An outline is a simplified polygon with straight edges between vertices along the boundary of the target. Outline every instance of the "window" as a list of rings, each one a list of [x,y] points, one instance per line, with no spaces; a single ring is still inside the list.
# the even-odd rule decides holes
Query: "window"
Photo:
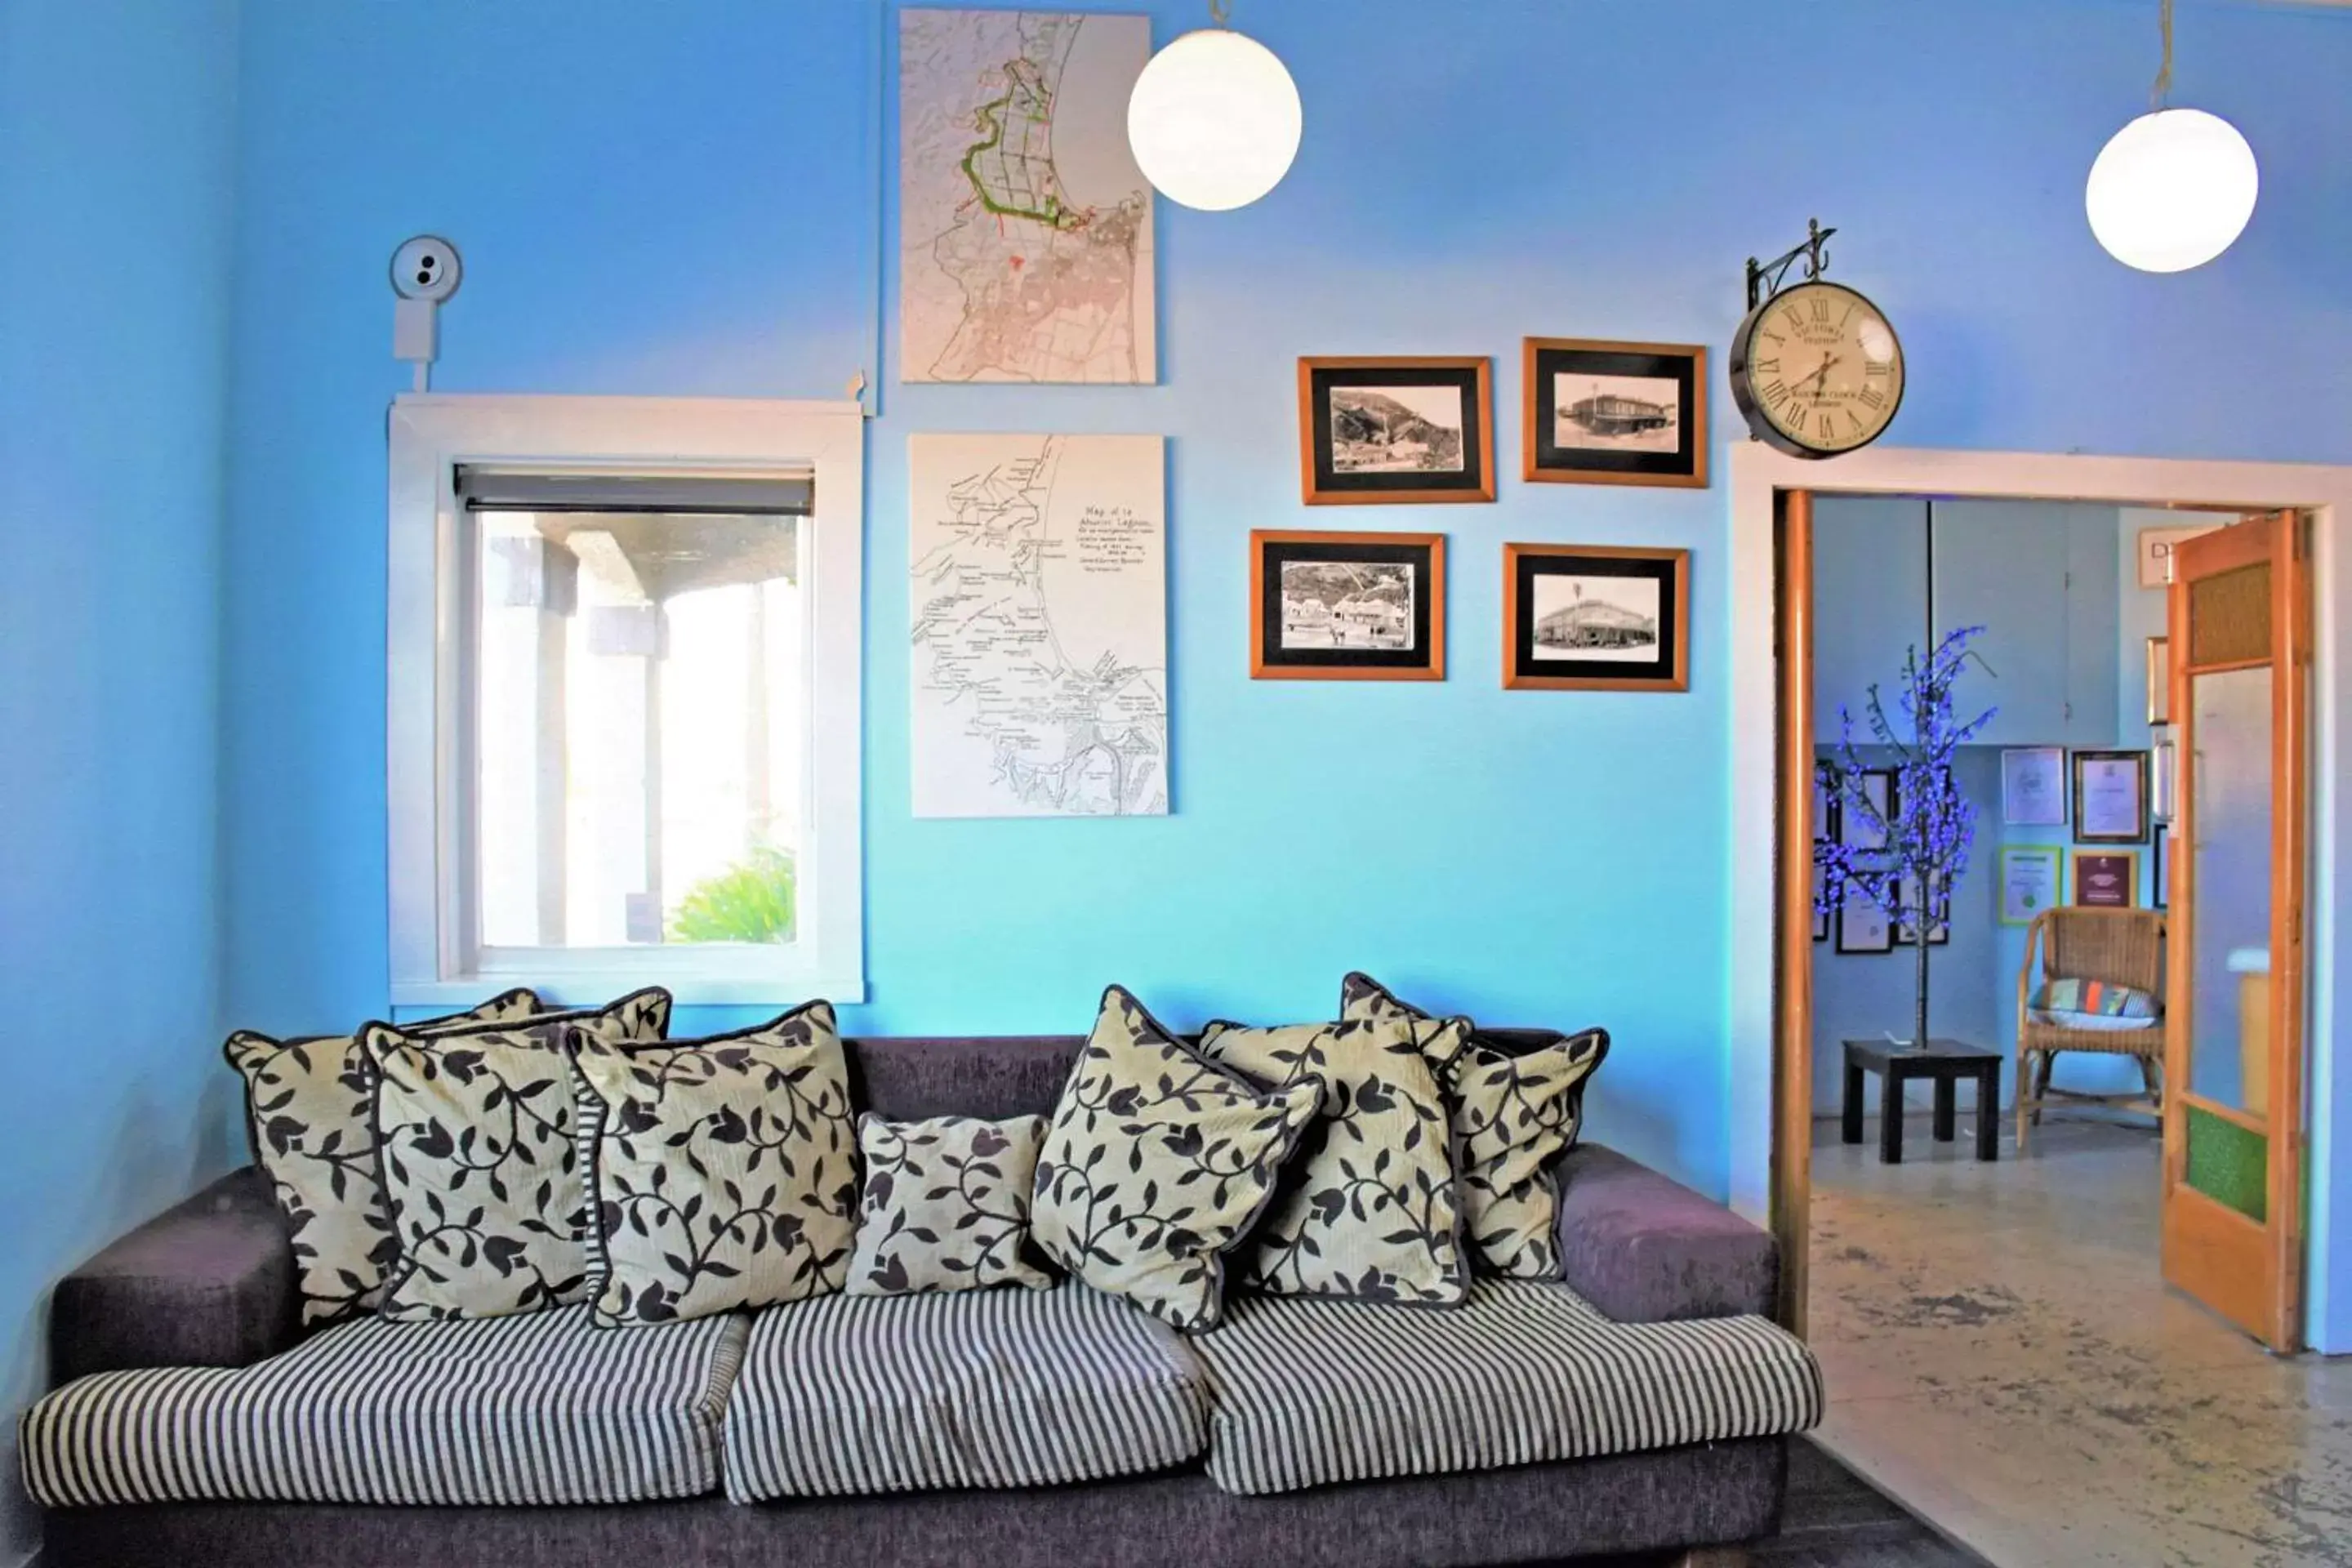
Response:
[[[856,405],[421,395],[394,405],[392,450],[389,789],[394,1003],[446,1003],[520,983],[570,1003],[661,983],[688,1003],[863,1000],[858,785],[862,414]]]

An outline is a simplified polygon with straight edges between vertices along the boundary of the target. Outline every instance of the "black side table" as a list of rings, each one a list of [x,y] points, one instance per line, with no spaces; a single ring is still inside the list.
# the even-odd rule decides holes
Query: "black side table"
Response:
[[[1932,1037],[1924,1051],[1886,1040],[1843,1039],[1843,1142],[1849,1144],[1863,1142],[1864,1073],[1876,1070],[1881,1076],[1881,1160],[1886,1163],[1900,1163],[1905,1082],[1920,1078],[1934,1082],[1933,1135],[1937,1142],[1951,1142],[1955,1136],[1957,1082],[1964,1078],[1975,1080],[1977,1100],[1976,1157],[1982,1162],[1998,1160],[1997,1135],[2000,1071],[2005,1057],[1999,1052],[1950,1038]]]

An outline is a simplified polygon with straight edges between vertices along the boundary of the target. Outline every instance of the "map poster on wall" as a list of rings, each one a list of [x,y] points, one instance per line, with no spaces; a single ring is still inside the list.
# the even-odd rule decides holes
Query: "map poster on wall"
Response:
[[[900,376],[905,383],[1153,383],[1157,382],[1152,191],[1130,154],[1126,131],[1127,102],[1150,51],[1149,17],[1095,13],[913,9],[900,12]]]
[[[916,435],[910,437],[911,728],[912,801],[916,817],[1163,815],[1169,810],[1164,451],[1161,437],[1143,436]]]

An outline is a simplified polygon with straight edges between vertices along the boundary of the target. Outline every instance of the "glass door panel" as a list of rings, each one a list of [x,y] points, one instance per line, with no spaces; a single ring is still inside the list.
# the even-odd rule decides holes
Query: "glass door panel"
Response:
[[[2189,678],[2197,828],[2189,888],[2192,976],[2189,1089],[2214,1108],[2189,1106],[2187,1180],[2191,1186],[2258,1222],[2264,1220],[2267,1158],[2269,954],[2273,913],[2272,897],[2273,790],[2271,777],[2274,671],[2268,663]],[[2227,1119],[2219,1110],[2239,1110],[2242,1120]]]

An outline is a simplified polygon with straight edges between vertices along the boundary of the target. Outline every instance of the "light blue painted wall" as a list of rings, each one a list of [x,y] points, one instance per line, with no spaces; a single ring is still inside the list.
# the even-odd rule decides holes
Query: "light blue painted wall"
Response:
[[[44,1383],[47,1291],[71,1264],[230,1163],[231,1086],[220,1065],[215,789],[221,472],[236,83],[235,0],[10,0],[0,7],[0,231],[7,258],[0,303],[0,721],[10,755],[0,794],[0,966],[9,988],[8,1092],[0,1098],[0,1562],[15,1562],[34,1545],[34,1525],[16,1484],[16,1415]]]
[[[2329,459],[2352,449],[2352,386],[2339,373],[2345,294],[2322,258],[2352,238],[2339,168],[2352,34],[2340,16],[2193,5],[2182,15],[2180,98],[2231,111],[2264,152],[2264,205],[2242,244],[2212,268],[2163,280],[2127,273],[2098,252],[2081,219],[2081,176],[2104,137],[2144,105],[2153,33],[2144,5],[2007,0],[1936,8],[1822,0],[1796,18],[1721,0],[1612,7],[1363,1],[1347,9],[1264,4],[1242,19],[1292,63],[1309,111],[1292,177],[1265,203],[1230,216],[1160,211],[1162,386],[1142,390],[897,388],[871,433],[866,747],[870,1002],[846,1019],[856,1030],[1077,1029],[1104,981],[1129,983],[1174,1021],[1324,1013],[1340,971],[1364,965],[1433,1003],[1505,1020],[1609,1023],[1619,1041],[1593,1109],[1599,1131],[1714,1192],[1725,1186],[1727,727],[1721,494],[1505,485],[1496,506],[1310,514],[1297,500],[1293,361],[1302,353],[1475,352],[1495,355],[1503,473],[1514,473],[1517,341],[1527,332],[1725,342],[1738,313],[1738,262],[1796,237],[1811,214],[1840,226],[1835,273],[1873,292],[1906,332],[1913,384],[1893,438],[1907,444]],[[383,1006],[382,416],[405,374],[388,360],[383,257],[404,234],[434,227],[465,247],[469,279],[446,315],[441,389],[831,395],[877,354],[871,326],[874,225],[897,247],[877,149],[895,145],[884,16],[859,0],[707,0],[657,11],[613,0],[346,7],[250,0],[245,40],[226,663],[227,1003],[239,1022],[282,1028],[344,1023]],[[905,439],[915,429],[1160,430],[1171,437],[1175,816],[1157,822],[915,823],[906,784]],[[1453,537],[1452,679],[1443,686],[1250,683],[1244,664],[1246,531],[1299,524],[1444,529]],[[1695,550],[1694,691],[1681,698],[1507,694],[1497,689],[1498,554],[1504,539],[1683,544]],[[1162,39],[1201,20],[1192,0],[1149,5]],[[2259,363],[2264,398],[2214,398]]]

